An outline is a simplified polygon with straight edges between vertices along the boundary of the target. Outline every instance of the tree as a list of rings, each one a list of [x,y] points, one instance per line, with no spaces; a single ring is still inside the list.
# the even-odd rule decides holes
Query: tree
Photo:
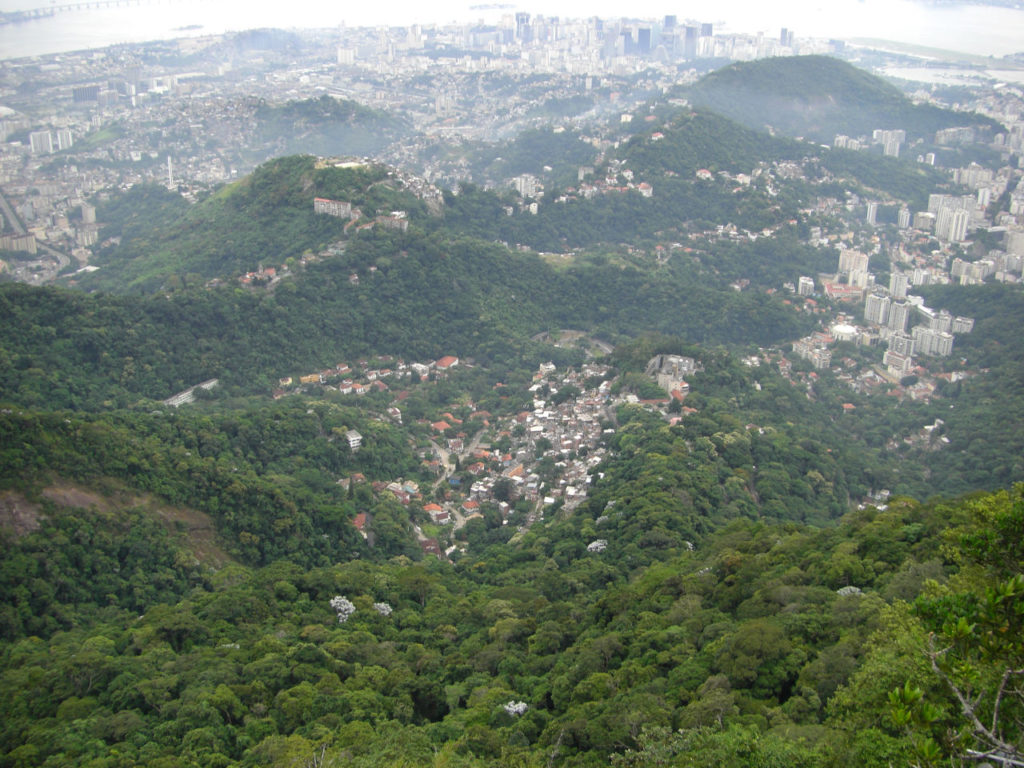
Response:
[[[930,632],[924,654],[949,697],[950,714],[946,731],[935,734],[942,701],[930,701],[908,683],[890,695],[895,720],[917,736],[918,754],[924,763],[937,762],[943,755],[965,764],[987,759],[1005,765],[1024,765],[1024,561],[1019,536],[1024,527],[1024,488],[1020,484],[1012,489],[965,503],[972,517],[959,542],[968,560],[964,572],[954,585],[918,599],[915,608]],[[931,729],[934,738],[920,736]],[[980,572],[970,561],[984,566]]]

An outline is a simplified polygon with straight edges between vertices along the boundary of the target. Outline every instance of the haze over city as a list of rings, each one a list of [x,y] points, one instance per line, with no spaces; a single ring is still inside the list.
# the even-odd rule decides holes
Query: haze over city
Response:
[[[294,3],[199,2],[195,0],[144,0],[141,4],[91,8],[87,11],[60,11],[53,17],[0,28],[0,56],[10,57],[71,50],[68,46],[93,47],[99,45],[183,35],[190,36],[261,27],[300,28],[328,28],[340,25],[357,26],[497,22],[504,15],[521,12],[568,18],[627,16],[633,18],[659,19],[672,14],[680,19],[713,23],[720,31],[775,34],[783,26],[801,36],[844,39],[870,37],[981,55],[1001,56],[1019,51],[1024,34],[1024,11],[1006,7],[976,4],[937,4],[905,0],[839,0],[827,4],[816,0],[793,0],[770,4],[740,0],[688,3],[683,6],[662,0],[642,0],[627,7],[609,0],[584,4],[562,0],[536,7],[511,3],[473,4],[461,2],[326,5],[306,0]],[[6,0],[0,11],[46,9],[46,5]]]

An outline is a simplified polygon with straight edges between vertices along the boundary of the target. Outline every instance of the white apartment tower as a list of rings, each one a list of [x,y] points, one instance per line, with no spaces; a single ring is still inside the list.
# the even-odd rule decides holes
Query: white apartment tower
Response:
[[[906,298],[910,282],[909,276],[901,271],[893,271],[890,276],[889,289],[889,293],[893,299],[904,299]]]
[[[865,320],[874,325],[882,325],[886,324],[889,313],[890,303],[890,297],[873,293],[868,295],[865,301],[865,305],[864,316]]]

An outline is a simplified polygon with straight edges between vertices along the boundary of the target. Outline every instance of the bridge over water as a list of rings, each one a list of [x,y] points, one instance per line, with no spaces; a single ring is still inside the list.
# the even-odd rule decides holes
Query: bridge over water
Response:
[[[0,24],[9,24],[27,21],[38,18],[50,17],[62,12],[90,10],[145,5],[157,2],[169,2],[174,0],[82,0],[81,2],[63,3],[54,2],[48,5],[30,9],[7,12],[0,12]]]

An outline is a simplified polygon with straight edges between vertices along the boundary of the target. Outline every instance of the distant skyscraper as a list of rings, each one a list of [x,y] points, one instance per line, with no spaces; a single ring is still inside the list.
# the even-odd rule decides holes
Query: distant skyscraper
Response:
[[[525,12],[517,12],[515,16],[516,24],[516,37],[521,42],[530,42],[532,38],[530,24],[530,14]]]
[[[786,28],[782,28],[780,34],[780,44],[785,47],[792,47],[794,39],[794,32]]]
[[[699,27],[692,25],[686,25],[685,30],[684,45],[683,54],[685,59],[697,59],[699,32]]]
[[[898,217],[898,227],[901,229],[905,229],[909,228],[911,221],[911,215],[909,209],[904,207],[899,210]]]
[[[621,30],[620,35],[622,51],[625,55],[630,55],[634,53],[636,48],[636,45],[633,38],[632,30]]]
[[[651,50],[651,28],[647,27],[642,27],[638,29],[637,36],[637,49],[640,54],[648,54]]]
[[[877,213],[878,206],[877,202],[868,202],[866,205],[866,222],[871,225],[876,225]]]
[[[700,29],[700,37],[713,37],[713,23],[702,23]]]
[[[664,17],[663,28],[669,30],[674,29],[677,24],[677,17],[674,15],[667,15]]]

